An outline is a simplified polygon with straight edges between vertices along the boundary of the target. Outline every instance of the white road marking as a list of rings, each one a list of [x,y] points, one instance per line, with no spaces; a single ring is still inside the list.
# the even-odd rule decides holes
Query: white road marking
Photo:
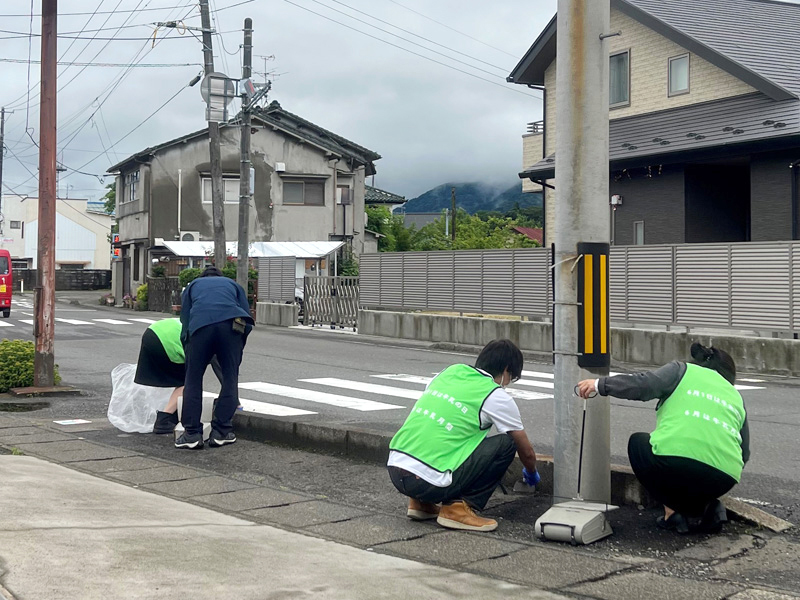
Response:
[[[0,321],[0,327],[11,327],[15,326],[13,324],[6,321]]]
[[[86,321],[74,319],[59,318],[55,318],[55,322],[61,322],[73,325],[93,325],[93,323],[89,321]]]
[[[304,389],[262,382],[248,382],[239,384],[240,388],[246,389],[277,396],[281,396],[344,408],[349,408],[365,412],[395,409],[402,409],[407,407],[372,401]]]
[[[516,388],[506,388],[506,390],[513,398],[521,400],[536,400],[553,398],[552,394],[515,389]],[[374,377],[424,385],[428,384],[433,378],[404,374],[387,374],[385,375],[374,375]],[[301,380],[303,381],[319,383],[326,385],[334,385],[336,384],[325,383],[321,380]],[[391,390],[398,389],[384,386],[377,386]],[[371,385],[369,384],[359,384],[359,382],[351,382],[360,385]],[[554,384],[550,383],[548,387],[552,388]],[[340,384],[338,387],[349,387]],[[415,399],[419,397],[419,393],[416,394]],[[404,395],[400,397],[412,397]],[[392,394],[388,391],[383,393]],[[355,387],[351,389],[361,389]],[[515,383],[523,383],[521,381]]]
[[[312,379],[301,379],[297,381],[302,382],[347,389],[355,391],[361,391],[379,395],[384,395],[416,400],[420,398],[421,392],[417,390],[412,390],[357,381],[332,378],[316,378]]]
[[[742,391],[751,390],[755,390],[766,389],[762,386],[757,386],[741,385],[737,384],[733,386],[738,390]]]
[[[145,318],[130,318],[129,321],[139,322],[148,324],[152,324],[157,322],[158,320],[151,319]]]
[[[115,325],[125,325],[132,324],[128,321],[125,321],[113,319],[93,319],[93,321]]]
[[[519,385],[535,387],[539,387],[547,389],[554,389],[554,382],[548,382],[538,381],[530,379],[521,379],[514,384]]]
[[[243,408],[243,412],[262,414],[274,416],[300,416],[318,414],[318,413],[301,409],[243,398],[239,398],[239,402]],[[204,392],[202,397],[209,398],[216,398],[218,394],[209,392]]]
[[[553,373],[542,372],[522,370],[522,376],[525,377],[535,378],[550,379],[552,380],[555,377]]]
[[[24,323],[31,325],[34,325],[34,320],[30,319],[20,319],[19,322]]]
[[[747,378],[738,378],[737,381],[740,381],[748,383],[762,383],[766,380],[761,379]]]

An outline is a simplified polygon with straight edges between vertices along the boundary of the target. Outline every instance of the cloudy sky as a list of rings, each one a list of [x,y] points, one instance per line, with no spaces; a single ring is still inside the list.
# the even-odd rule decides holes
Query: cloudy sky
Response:
[[[375,185],[410,198],[448,181],[481,181],[512,185],[521,164],[521,137],[527,122],[541,118],[540,93],[505,83],[505,78],[556,10],[556,0],[251,0],[210,0],[217,34],[213,39],[216,69],[236,78],[241,72],[242,23],[248,15],[254,22],[254,69],[263,81],[265,69],[274,83],[269,99],[279,101],[284,108],[381,154]],[[59,161],[71,170],[60,175],[60,196],[99,198],[105,193],[99,177],[111,165],[136,151],[204,127],[204,107],[198,87],[185,87],[202,69],[202,46],[189,30],[159,29],[152,44],[154,22],[182,19],[187,26],[200,27],[198,7],[183,0],[60,0],[59,5],[59,123]],[[36,193],[39,93],[39,64],[26,62],[40,58],[40,0],[4,0],[0,5],[0,104],[15,112],[7,116],[3,192]],[[137,67],[98,65],[139,63]]]

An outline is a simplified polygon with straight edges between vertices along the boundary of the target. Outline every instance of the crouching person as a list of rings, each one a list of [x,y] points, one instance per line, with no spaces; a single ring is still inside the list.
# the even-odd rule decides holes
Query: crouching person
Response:
[[[432,380],[391,442],[388,469],[390,477],[396,489],[409,498],[407,515],[414,520],[436,519],[445,528],[481,531],[491,531],[497,528],[497,521],[476,515],[475,511],[483,510],[517,452],[526,470],[526,481],[531,483],[536,475],[536,454],[524,431],[518,407],[504,387],[520,378],[523,366],[522,352],[510,340],[495,340],[485,346],[478,357],[474,367],[464,364],[451,365]],[[486,437],[493,424],[500,435]]]

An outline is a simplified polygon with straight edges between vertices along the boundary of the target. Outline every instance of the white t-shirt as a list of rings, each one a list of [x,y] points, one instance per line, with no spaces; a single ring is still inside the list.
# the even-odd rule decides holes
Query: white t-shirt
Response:
[[[487,428],[493,425],[500,434],[524,429],[517,405],[505,389],[497,388],[485,400],[480,412],[480,423],[483,428]],[[452,482],[452,471],[439,472],[414,458],[401,452],[391,451],[386,465],[400,468],[420,477],[432,485],[439,487],[448,487]]]

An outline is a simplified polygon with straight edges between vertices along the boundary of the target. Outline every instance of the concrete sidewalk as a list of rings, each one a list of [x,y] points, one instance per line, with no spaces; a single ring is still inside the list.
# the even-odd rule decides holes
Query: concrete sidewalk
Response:
[[[156,598],[189,596],[253,599],[302,597],[356,599],[433,598],[507,598],[554,599],[563,597],[482,576],[419,563],[258,524],[71,470],[33,457],[0,455],[0,481],[4,482],[0,502],[0,554],[2,566],[0,594],[19,599],[50,598],[85,600],[112,598]]]

